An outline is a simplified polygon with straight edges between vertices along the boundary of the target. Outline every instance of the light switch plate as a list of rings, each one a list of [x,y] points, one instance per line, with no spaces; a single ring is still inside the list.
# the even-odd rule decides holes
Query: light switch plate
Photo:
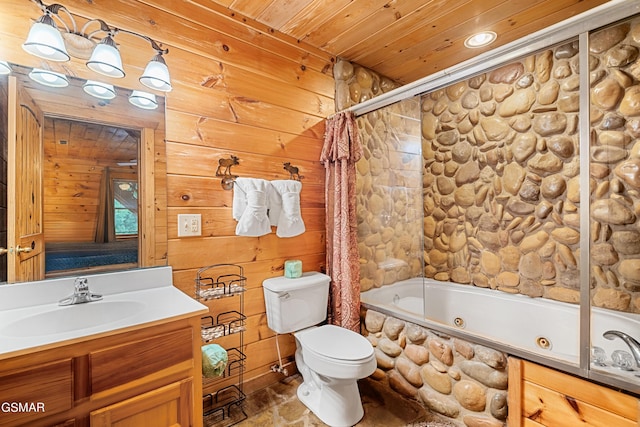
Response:
[[[178,237],[195,236],[201,236],[201,214],[178,214]]]

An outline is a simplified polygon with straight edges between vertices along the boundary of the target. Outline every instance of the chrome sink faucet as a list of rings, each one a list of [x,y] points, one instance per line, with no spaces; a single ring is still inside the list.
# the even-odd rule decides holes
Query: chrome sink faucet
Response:
[[[629,348],[635,360],[636,367],[640,368],[640,343],[635,339],[629,335],[623,332],[614,330],[609,330],[604,333],[603,337],[607,339],[612,340],[617,337],[622,339]]]
[[[74,293],[71,295],[60,300],[58,305],[64,306],[69,305],[80,304],[95,301],[101,300],[103,295],[91,293],[89,289],[88,282],[87,278],[79,277],[75,279],[74,286]]]

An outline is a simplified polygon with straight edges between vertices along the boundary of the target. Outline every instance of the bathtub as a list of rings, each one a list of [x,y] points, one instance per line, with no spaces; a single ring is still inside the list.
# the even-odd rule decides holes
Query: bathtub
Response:
[[[554,361],[575,366],[580,364],[580,313],[578,305],[571,304],[540,298],[532,298],[518,294],[514,295],[494,290],[429,279],[414,278],[370,290],[361,293],[361,301],[365,307],[408,321],[480,343],[514,355],[540,362]],[[612,367],[610,358],[613,350],[623,350],[629,353],[629,349],[620,339],[608,340],[601,335],[608,330],[619,330],[640,339],[640,315],[595,308],[591,309],[592,346],[603,348],[608,358],[605,367],[593,366],[593,368],[623,376],[627,380],[640,383],[640,370],[624,371]]]

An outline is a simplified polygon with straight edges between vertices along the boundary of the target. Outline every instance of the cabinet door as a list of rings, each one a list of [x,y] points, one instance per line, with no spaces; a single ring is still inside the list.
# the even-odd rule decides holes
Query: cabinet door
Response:
[[[192,379],[186,379],[157,389],[92,412],[90,416],[90,423],[91,427],[185,427],[194,425],[191,417],[193,401],[193,384]]]
[[[508,363],[509,369],[509,427],[536,426],[564,427],[589,426],[639,427],[640,399],[568,374],[510,356]]]

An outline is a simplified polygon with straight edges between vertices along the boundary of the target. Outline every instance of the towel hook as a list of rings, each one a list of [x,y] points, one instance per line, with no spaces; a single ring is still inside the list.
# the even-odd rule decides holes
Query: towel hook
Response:
[[[290,174],[290,179],[299,181],[305,177],[299,174],[299,168],[295,166],[292,166],[290,162],[286,162],[284,163],[283,164],[284,168],[283,169],[288,171]]]
[[[228,158],[223,158],[218,160],[218,166],[216,170],[215,176],[222,177],[221,183],[223,190],[232,190],[235,179],[239,176],[231,174],[231,167],[235,165],[239,165],[239,157],[232,155]]]

